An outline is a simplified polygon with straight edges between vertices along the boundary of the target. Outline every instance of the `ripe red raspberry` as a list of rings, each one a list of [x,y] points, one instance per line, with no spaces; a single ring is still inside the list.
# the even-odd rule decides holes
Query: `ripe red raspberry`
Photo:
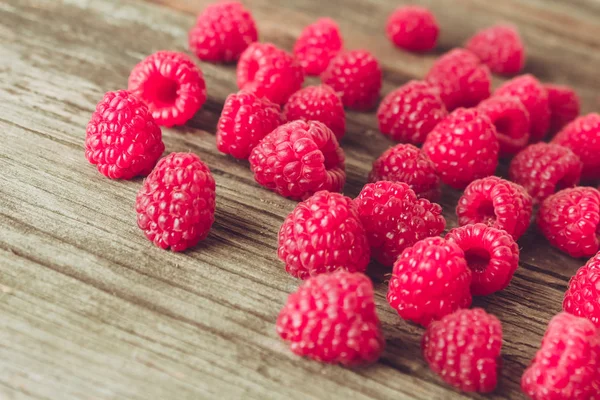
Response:
[[[542,203],[538,215],[538,224],[541,231],[552,245],[574,257],[588,257],[594,255],[599,249],[600,227],[600,192],[594,188],[584,187],[576,187],[563,190],[549,197]]]
[[[161,131],[159,127],[155,122],[146,105],[133,95],[126,91],[122,90],[114,92],[107,92],[98,104],[86,128],[85,155],[90,163],[96,165],[99,172],[112,179],[130,179],[136,176],[149,174],[164,150]]]
[[[382,264],[386,266],[392,266],[400,254],[407,248],[424,238],[441,235],[446,223],[440,206],[425,199],[419,199],[406,183],[383,181],[374,183],[365,185],[356,199],[359,215],[367,234],[373,257]]]
[[[525,148],[529,141],[529,113],[522,103],[518,98],[509,96],[494,96],[478,104],[477,108],[481,112],[487,115],[496,128],[500,149],[500,156],[510,156]]]
[[[252,43],[257,41],[258,37],[256,25],[252,15],[242,4],[236,1],[228,1],[208,5],[198,16],[196,24],[189,32],[189,46],[199,59],[206,61],[219,62],[235,62],[244,50]]]
[[[462,189],[473,180],[494,174],[498,163],[499,151],[499,145],[495,127],[485,115],[475,109],[461,109],[454,111],[434,128],[427,137],[423,146],[423,150],[431,159],[443,182],[457,189]]]
[[[583,165],[581,178],[585,180],[595,180],[600,178],[600,114],[592,113],[576,119],[563,128],[554,138],[552,142],[569,148],[579,157]]]
[[[320,75],[327,67],[332,58],[336,56],[343,48],[343,40],[338,26],[336,22],[329,18],[321,18],[304,28],[297,40],[294,46],[293,52],[307,75]]]
[[[438,23],[434,15],[426,8],[418,6],[404,6],[396,9],[389,17],[386,24],[386,33],[388,37],[397,47],[411,51],[422,52],[430,50],[435,47],[439,33],[439,28]]]
[[[252,149],[267,135],[282,123],[279,105],[275,104],[264,98],[259,98],[251,93],[241,91],[229,95],[226,100],[218,122],[218,126],[216,135],[217,147],[219,151],[241,159],[247,159]]]
[[[347,366],[353,366],[375,362],[383,351],[385,343],[376,311],[372,283],[365,274],[342,271],[331,273],[318,275],[305,281],[295,293],[290,294],[284,307],[281,311],[277,320],[276,329],[282,339],[290,343],[291,350],[296,354],[326,363],[337,363]]]
[[[472,272],[471,294],[478,296],[484,296],[502,290],[508,286],[518,265],[519,259],[519,248],[512,236],[505,231],[488,226],[485,224],[480,223],[463,226],[452,230],[446,235],[446,240],[453,241],[464,251],[467,264]]]
[[[387,95],[380,104],[377,114],[380,132],[396,141],[417,144],[423,143],[428,133],[442,120],[448,115],[447,111],[436,90],[426,82],[418,81],[410,81]]]
[[[430,324],[427,328],[422,340],[422,348],[424,357],[431,369],[446,382],[464,392],[490,392],[496,387],[500,362],[500,356],[503,336],[501,322],[494,316],[480,308],[458,310]]]
[[[168,51],[159,51],[149,56],[133,68],[129,77],[128,90],[137,95],[147,104],[154,118],[159,125],[169,126],[182,125],[190,119],[202,106],[206,100],[206,92],[205,83],[202,72],[187,55],[178,52]]]
[[[237,84],[240,89],[254,93],[259,97],[265,97],[277,104],[284,104],[293,93],[300,89],[304,80],[304,74],[301,66],[294,56],[270,43],[253,43],[241,54],[237,67]]]
[[[257,182],[268,189],[276,192],[282,196],[297,199],[305,199],[320,190],[327,190],[335,192],[341,191],[345,183],[345,156],[332,131],[320,122],[314,121],[294,121],[282,125],[266,136],[261,141],[252,151],[249,159],[251,169]]]
[[[310,86],[302,89],[293,94],[283,108],[283,119],[287,121],[302,120],[308,121],[313,120],[321,122],[331,129],[339,141],[345,135],[345,111],[341,99],[332,88],[326,85],[320,85],[318,86]]]
[[[568,289],[565,294],[563,305],[564,311],[577,316],[586,318],[592,322],[600,329],[600,253],[598,253],[582,267],[577,272],[570,280]]]
[[[597,400],[600,386],[600,333],[590,321],[565,313],[560,313],[551,320],[542,341],[541,346],[531,364],[522,376],[521,388],[532,400]]]
[[[352,272],[365,272],[370,259],[370,250],[365,231],[359,217],[357,206],[352,199],[337,193],[333,193],[326,191],[320,191],[301,203],[288,215],[279,231],[278,242],[278,256],[285,264],[286,271],[291,275],[304,280],[315,275],[340,269]]]
[[[448,111],[452,111],[457,108],[462,107],[472,107],[477,105],[481,101],[489,97],[491,88],[491,76],[488,67],[481,63],[479,59],[474,54],[467,50],[461,48],[452,50],[438,58],[431,68],[426,77],[427,81],[439,89],[441,98],[445,104]]]
[[[148,239],[161,248],[166,249],[170,247],[172,251],[183,251],[195,245],[200,241],[206,238],[214,221],[215,203],[215,182],[208,167],[195,154],[187,153],[172,153],[160,160],[144,182],[137,195],[136,202],[137,219],[138,225],[144,232]]]
[[[419,241],[415,245],[404,250],[394,265],[392,276],[390,280],[387,298],[389,303],[398,313],[401,318],[426,326],[433,320],[439,319],[461,308],[469,308],[472,300],[470,291],[471,277],[471,272],[467,265],[463,252],[457,244],[438,237],[433,237]]]
[[[479,223],[483,223],[494,228],[504,230],[516,240],[522,236],[529,226],[532,213],[532,198],[522,186],[495,176],[491,176],[470,182],[460,199],[456,210],[460,226]]]
[[[558,132],[566,125],[580,115],[580,99],[576,92],[571,88],[567,86],[550,84],[545,84],[544,86],[548,92],[549,104],[551,116],[551,120],[550,124],[552,132]]]
[[[511,180],[523,186],[532,197],[535,203],[542,201],[557,190],[577,185],[580,179],[581,171],[581,162],[575,154],[567,148],[556,144],[538,143],[527,147],[516,155],[510,163],[509,174]]]
[[[382,72],[378,61],[371,53],[365,50],[351,50],[353,51],[342,52],[332,59],[328,66],[321,76],[322,82],[332,87],[335,91],[341,95],[342,101],[345,107],[353,109],[366,111],[372,109],[377,102],[382,84]]]
[[[427,199],[431,201],[436,201],[440,196],[440,180],[435,171],[435,168],[428,156],[415,146],[408,144],[399,144],[385,151],[373,164],[372,170],[369,175],[369,182],[385,181],[400,182],[408,184],[418,197]]]
[[[547,89],[533,76],[529,74],[511,79],[498,88],[493,95],[498,96],[513,96],[519,98],[529,113],[530,123],[530,142],[538,142],[544,138],[548,131],[550,122],[550,112]]]
[[[478,32],[470,38],[465,47],[477,56],[482,62],[488,66],[493,73],[504,75],[511,75],[519,73],[523,69],[525,62],[525,51],[524,44],[515,26],[503,24],[498,24],[482,30]]]

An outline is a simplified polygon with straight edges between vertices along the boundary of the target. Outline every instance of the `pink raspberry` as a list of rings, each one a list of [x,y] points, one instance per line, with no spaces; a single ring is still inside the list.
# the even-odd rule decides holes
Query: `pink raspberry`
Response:
[[[251,92],[260,97],[265,97],[276,104],[284,104],[292,94],[301,88],[304,80],[304,71],[294,56],[270,43],[253,43],[241,54],[237,67],[237,85],[242,90]]]
[[[327,67],[329,63],[343,48],[343,40],[338,26],[336,22],[329,18],[321,18],[304,28],[297,40],[294,46],[293,52],[307,75],[320,75]]]
[[[378,61],[371,53],[365,50],[353,50],[340,53],[332,59],[325,71],[321,75],[321,79],[323,83],[332,87],[341,96],[344,106],[348,108],[365,111],[373,108],[377,102],[382,84],[382,72]]]
[[[137,219],[138,225],[144,232],[147,238],[160,248],[166,249],[170,247],[172,251],[182,251],[194,246],[200,241],[206,238],[214,221],[215,205],[215,182],[208,167],[195,154],[187,153],[172,153],[159,161],[144,183],[137,195],[136,202]]]
[[[282,196],[297,199],[304,199],[321,190],[327,190],[337,192],[341,191],[345,183],[345,157],[332,131],[320,122],[298,120],[281,125],[268,135],[253,149],[249,158],[251,169],[257,182],[268,189],[276,192]]]
[[[585,180],[595,180],[600,179],[600,114],[592,113],[587,115],[577,118],[562,129],[554,138],[552,142],[566,147],[572,150],[580,159],[583,165],[581,178]]]
[[[216,135],[217,147],[219,151],[241,159],[247,159],[251,151],[260,141],[263,137],[270,133],[282,123],[279,105],[275,104],[264,98],[259,98],[251,93],[242,91],[229,95],[226,100],[218,122]]]
[[[439,237],[433,237],[419,241],[415,245],[404,250],[395,263],[389,285],[387,299],[392,308],[396,309],[401,318],[426,326],[432,321],[439,319],[461,308],[469,308],[472,300],[470,291],[471,277],[471,272],[467,265],[463,252],[457,244],[445,240]]]
[[[549,84],[545,84],[544,86],[548,92],[549,104],[551,116],[551,120],[550,124],[552,132],[558,132],[566,125],[580,115],[580,100],[575,90],[568,86]]]
[[[377,114],[380,132],[396,141],[417,144],[423,143],[428,133],[442,120],[448,115],[447,111],[436,90],[426,82],[416,81],[410,81],[387,95],[380,104]]]
[[[598,253],[576,272],[576,274],[570,279],[569,286],[565,294],[563,305],[564,311],[577,316],[586,318],[592,322],[600,329],[600,253]]]
[[[482,30],[478,32],[470,38],[465,47],[473,53],[485,64],[489,67],[492,72],[503,75],[511,75],[519,73],[523,69],[525,62],[525,51],[524,44],[515,26],[503,24],[498,24]]]
[[[321,122],[331,129],[339,141],[345,135],[345,111],[341,99],[332,88],[326,85],[319,85],[317,86],[310,86],[302,89],[293,94],[283,108],[283,119],[287,121],[302,120],[308,121],[313,120]]]
[[[426,8],[418,6],[403,6],[396,9],[389,17],[386,24],[386,33],[389,39],[398,47],[409,51],[422,52],[430,50],[435,47],[439,33],[439,28],[438,23],[434,15]]]
[[[228,1],[208,5],[198,16],[196,24],[189,32],[189,46],[199,59],[206,61],[230,63],[237,60],[245,49],[252,43],[257,41],[258,37],[256,25],[252,14],[240,3],[236,1]]]
[[[512,155],[525,148],[529,141],[529,114],[526,108],[518,98],[509,96],[494,96],[480,103],[477,108],[489,118],[496,128],[498,138],[500,147],[500,155],[505,157]]]
[[[98,104],[86,128],[85,155],[90,163],[96,165],[99,172],[112,179],[130,179],[139,175],[146,175],[150,172],[165,149],[160,128],[155,122],[146,105],[135,96],[127,91],[122,90],[114,92],[107,92]]]
[[[205,83],[202,72],[187,55],[178,52],[168,51],[159,51],[149,56],[133,68],[129,77],[128,90],[142,99],[148,106],[157,124],[167,126],[182,125],[195,115],[206,101],[206,92]]]
[[[337,271],[333,273],[323,274],[310,278],[303,283],[296,292],[290,295],[277,320],[276,328],[279,335],[284,341],[289,342],[293,353],[326,363],[337,363],[347,366],[353,366],[375,362],[383,351],[385,340],[381,331],[379,319],[377,315],[372,284],[368,277],[360,273],[351,273],[344,271]]]

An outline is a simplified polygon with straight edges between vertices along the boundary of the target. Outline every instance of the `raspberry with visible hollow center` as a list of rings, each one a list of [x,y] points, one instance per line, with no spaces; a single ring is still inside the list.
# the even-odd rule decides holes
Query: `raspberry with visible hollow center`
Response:
[[[439,28],[438,23],[434,15],[426,8],[418,6],[403,6],[396,9],[389,17],[386,24],[386,33],[388,37],[394,44],[397,47],[411,51],[422,52],[430,50],[435,47],[439,33]]]
[[[563,306],[564,311],[577,316],[586,318],[595,324],[596,327],[600,329],[600,253],[597,253],[594,257],[587,262],[584,266],[580,268],[570,280],[569,285],[564,297]]]
[[[294,46],[293,53],[299,61],[307,75],[319,75],[326,69],[330,62],[343,48],[343,40],[338,26],[336,22],[330,18],[321,18],[304,28],[297,40]]]
[[[523,69],[525,62],[525,48],[521,38],[515,26],[506,24],[498,24],[480,31],[473,35],[466,44],[465,47],[472,52],[495,73],[505,75],[511,75],[519,73]]]
[[[552,140],[552,142],[566,147],[572,150],[578,156],[582,163],[581,179],[586,180],[595,180],[600,179],[600,114],[595,113],[591,113],[577,118],[563,128]]]
[[[500,147],[500,156],[510,156],[525,148],[529,141],[529,113],[522,103],[518,98],[510,96],[494,96],[485,100],[478,105],[477,109],[488,117],[494,125],[496,129]]]

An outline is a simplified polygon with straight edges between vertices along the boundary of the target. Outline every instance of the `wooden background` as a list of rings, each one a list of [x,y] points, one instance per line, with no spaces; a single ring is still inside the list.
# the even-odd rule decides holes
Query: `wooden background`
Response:
[[[159,49],[187,50],[187,32],[208,0],[3,0],[0,5],[0,399],[280,399],[438,399],[467,398],[446,387],[421,359],[419,345],[422,329],[400,320],[385,300],[387,270],[373,264],[369,273],[376,285],[376,299],[388,346],[378,364],[356,370],[324,365],[295,357],[277,337],[273,327],[279,310],[299,282],[287,275],[276,257],[276,232],[295,204],[255,185],[246,162],[238,162],[215,151],[215,125],[226,95],[236,90],[234,66],[200,64],[206,76],[209,98],[204,108],[183,128],[163,130],[167,151],[193,151],[209,164],[217,180],[217,219],[209,239],[191,251],[179,255],[154,247],[135,225],[134,198],[142,180],[112,181],[101,176],[83,157],[85,126],[98,100],[106,91],[125,88],[130,69],[145,56]],[[573,85],[583,98],[583,112],[599,109],[600,77],[600,2],[596,0],[434,0],[421,2],[434,10],[443,29],[437,52],[422,57],[395,50],[382,33],[388,12],[403,1],[381,0],[297,1],[248,0],[263,41],[271,41],[289,50],[302,28],[322,15],[337,19],[349,48],[368,47],[382,62],[385,80],[383,95],[410,79],[422,77],[437,55],[461,44],[475,30],[504,19],[519,25],[530,55],[526,69],[543,80]],[[582,263],[553,250],[532,228],[519,242],[522,248],[521,264],[510,286],[504,292],[474,301],[502,319],[504,329],[503,366],[500,385],[489,399],[521,399],[519,378],[535,352],[548,321],[559,309],[568,279]],[[390,144],[377,131],[375,115],[349,112],[348,133],[342,143],[347,155],[348,195],[355,196],[365,182],[372,161]],[[459,193],[446,189],[442,204],[450,228],[456,225],[454,209]]]

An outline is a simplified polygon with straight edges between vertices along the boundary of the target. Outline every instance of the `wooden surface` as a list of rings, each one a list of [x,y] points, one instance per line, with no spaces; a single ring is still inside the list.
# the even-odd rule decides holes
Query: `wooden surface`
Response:
[[[421,359],[419,345],[422,329],[400,320],[385,300],[387,270],[373,263],[369,273],[375,283],[377,304],[387,342],[386,350],[378,364],[355,371],[296,358],[276,336],[274,325],[279,310],[299,282],[287,275],[276,257],[276,232],[294,203],[256,186],[246,164],[217,153],[214,138],[215,124],[226,95],[236,90],[234,66],[200,64],[206,76],[209,98],[204,108],[183,128],[163,130],[167,151],[192,151],[209,164],[217,180],[217,220],[208,239],[190,252],[176,254],[158,249],[145,239],[135,222],[134,198],[142,180],[111,182],[85,161],[83,148],[86,122],[104,92],[125,87],[130,69],[145,56],[159,49],[187,50],[187,32],[207,0],[5,0],[0,3],[0,275],[0,399],[8,399],[338,399],[438,399],[467,398],[446,387]],[[383,63],[385,81],[383,94],[410,79],[422,77],[437,55],[463,42],[475,30],[503,19],[519,25],[530,53],[526,69],[544,80],[573,85],[583,98],[583,112],[599,109],[600,77],[600,2],[592,0],[533,0],[529,1],[441,0],[423,2],[434,10],[443,28],[437,53],[421,56],[396,51],[381,32],[386,16],[401,0],[292,1],[247,0],[259,26],[261,39],[289,49],[304,25],[325,14],[338,20],[348,48],[369,47]],[[531,229],[519,242],[522,248],[521,264],[510,286],[504,292],[474,301],[502,319],[504,334],[502,379],[489,399],[521,399],[519,377],[535,352],[548,320],[559,310],[568,279],[582,263],[554,250]],[[342,143],[347,155],[348,183],[345,194],[357,195],[374,160],[390,143],[377,133],[375,114],[348,113],[348,133]],[[454,210],[458,193],[446,189],[442,204],[450,228],[456,225]]]

